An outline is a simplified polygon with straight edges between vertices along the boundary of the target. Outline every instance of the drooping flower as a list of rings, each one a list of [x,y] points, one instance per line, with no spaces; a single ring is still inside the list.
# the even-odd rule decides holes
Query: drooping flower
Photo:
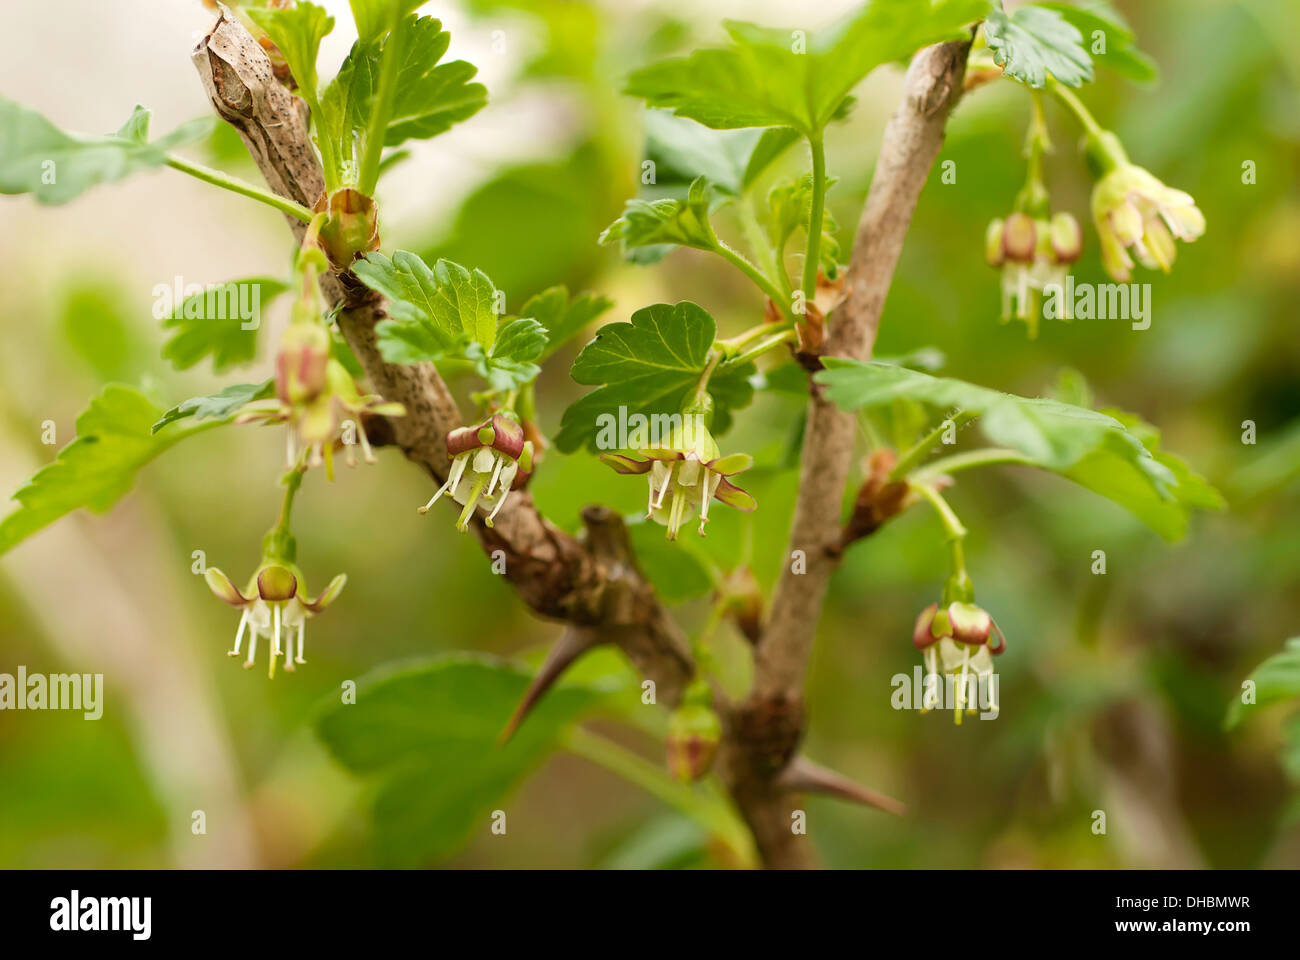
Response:
[[[424,514],[446,493],[463,506],[456,528],[464,533],[477,506],[481,503],[493,506],[484,521],[489,528],[504,505],[510,492],[522,486],[533,468],[533,444],[526,440],[522,424],[501,412],[480,423],[451,431],[446,438],[447,451],[452,460],[447,480],[419,511]]]
[[[699,416],[687,414],[674,423],[661,443],[638,451],[645,459],[623,454],[611,453],[601,454],[601,460],[621,474],[649,474],[648,516],[667,528],[667,539],[675,540],[682,524],[690,521],[698,508],[700,516],[698,532],[703,537],[710,502],[714,498],[744,512],[753,511],[757,505],[750,494],[732,484],[728,478],[749,469],[753,463],[751,455],[739,453],[721,457],[717,443]]]
[[[1002,270],[1002,320],[1007,321],[1013,314],[1028,325],[1030,338],[1036,336],[1041,292],[1054,285],[1063,292],[1070,265],[1079,258],[1082,248],[1082,234],[1076,219],[1068,212],[1060,212],[1049,218],[1034,219],[1027,213],[1015,212],[1004,220],[996,219],[988,225],[985,240],[986,261]],[[1072,319],[1067,297],[1059,296],[1064,308],[1063,319]]]
[[[1130,162],[1114,134],[1104,132],[1088,144],[1089,160],[1100,175],[1092,194],[1092,209],[1101,244],[1103,266],[1117,282],[1130,282],[1135,258],[1145,267],[1169,272],[1176,257],[1175,240],[1193,242],[1204,233],[1206,223],[1191,194],[1167,186],[1145,169]]]
[[[205,579],[213,594],[241,611],[234,647],[227,653],[231,656],[240,656],[244,635],[248,633],[248,651],[243,666],[249,669],[255,664],[258,636],[268,637],[272,646],[269,658],[268,676],[273,677],[277,658],[283,654],[285,671],[294,671],[296,664],[304,664],[305,621],[319,613],[338,596],[346,583],[346,574],[338,574],[315,599],[309,597],[302,574],[293,564],[267,560],[254,573],[244,591],[240,591],[221,570],[210,566],[205,573]],[[294,652],[295,630],[297,648]]]
[[[287,424],[286,445],[286,463],[292,469],[305,454],[307,466],[326,465],[332,472],[332,456],[335,449],[342,445],[348,466],[354,466],[353,438],[360,445],[367,463],[376,462],[362,422],[364,415],[401,416],[406,412],[402,404],[385,402],[377,395],[361,395],[351,375],[341,363],[330,355],[329,333],[320,323],[292,323],[284,332],[276,358],[275,398],[252,401],[241,408],[235,423]]]
[[[993,672],[993,656],[1001,654],[1006,646],[1004,635],[988,612],[973,603],[953,602],[942,608],[936,603],[930,604],[919,616],[914,626],[913,645],[922,652],[926,673],[922,704],[923,711],[931,709],[940,703],[940,673],[952,680],[954,695],[954,721],[960,725],[963,709],[974,712],[974,701],[968,697],[972,684],[970,678],[973,673],[975,683],[988,682]],[[989,705],[994,712],[998,710],[994,700]],[[990,683],[990,694],[996,693]]]

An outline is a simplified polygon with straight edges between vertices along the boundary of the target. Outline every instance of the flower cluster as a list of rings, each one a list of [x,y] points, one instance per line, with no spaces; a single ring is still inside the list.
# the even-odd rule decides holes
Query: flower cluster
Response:
[[[1013,314],[1028,325],[1030,337],[1036,336],[1040,294],[1053,285],[1063,290],[1070,265],[1078,259],[1082,250],[1082,233],[1077,220],[1068,212],[1059,212],[1049,218],[1035,218],[1024,212],[1014,212],[1004,220],[996,219],[989,224],[985,240],[986,262],[1002,271],[1002,320],[1007,321]],[[1063,318],[1071,319],[1068,311]]]

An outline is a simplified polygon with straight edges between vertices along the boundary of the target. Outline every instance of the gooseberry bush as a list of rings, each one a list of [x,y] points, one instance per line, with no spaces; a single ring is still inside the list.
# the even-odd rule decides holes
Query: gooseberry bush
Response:
[[[376,187],[413,141],[432,139],[488,107],[473,64],[445,59],[450,36],[415,0],[350,0],[358,39],[340,65],[317,62],[334,20],[313,3],[271,0],[221,8],[193,57],[217,117],[235,127],[266,179],[264,187],[196,163],[177,152],[206,128],[199,122],[153,138],[144,107],[108,136],[72,134],[27,107],[0,99],[0,189],[55,205],[144,169],[166,166],[285,213],[297,243],[288,271],[193,294],[168,318],[164,357],[180,370],[207,362],[220,374],[256,359],[259,335],[231,305],[244,293],[291,299],[291,318],[274,345],[274,376],[163,406],[145,390],[114,383],[88,403],[72,442],[15,494],[19,506],[0,522],[0,552],[77,508],[106,511],[130,489],[138,471],[182,441],[226,426],[283,430],[285,457],[254,472],[283,487],[283,505],[260,546],[205,572],[212,593],[233,608],[230,657],[269,676],[311,667],[305,625],[346,594],[344,574],[309,590],[310,541],[294,536],[293,502],[303,484],[331,482],[338,460],[376,462],[375,448],[396,448],[432,477],[424,522],[473,534],[528,608],[568,627],[548,657],[528,668],[468,653],[380,671],[321,716],[319,734],[344,766],[382,782],[375,808],[392,857],[418,863],[450,852],[546,754],[561,745],[641,785],[703,826],[726,864],[809,866],[798,795],[820,791],[895,814],[902,805],[804,757],[803,680],[829,577],[846,551],[913,505],[933,512],[948,557],[911,637],[925,677],[915,705],[953,719],[998,713],[997,659],[1011,642],[982,605],[962,546],[970,524],[951,504],[957,479],[981,467],[1029,468],[1054,473],[1120,505],[1169,541],[1184,536],[1192,512],[1221,507],[1219,495],[1136,414],[1094,406],[1086,385],[1064,379],[1051,396],[1022,397],[935,374],[938,351],[871,357],[895,262],[954,105],[996,84],[1019,90],[1027,118],[1025,142],[1007,148],[1025,183],[987,230],[983,255],[1001,277],[987,299],[1039,337],[1044,317],[1068,323],[1078,310],[1069,270],[1090,241],[1117,284],[1139,268],[1169,272],[1179,248],[1206,230],[1193,198],[1149,174],[1087,107],[1081,92],[1102,66],[1144,83],[1156,70],[1125,25],[1101,7],[1039,2],[1007,12],[988,0],[872,0],[832,27],[812,31],[727,22],[725,44],[633,69],[622,92],[647,106],[641,192],[597,238],[649,272],[671,269],[677,248],[693,248],[747,284],[748,328],[727,332],[696,302],[627,304],[553,285],[512,310],[481,268],[385,247]],[[713,613],[689,639],[655,593],[660,569],[699,563],[689,546],[720,510],[763,511],[744,483],[756,460],[727,439],[759,391],[797,392],[808,399],[793,450],[766,470],[798,471],[799,489],[783,571],[770,597],[759,591],[739,542],[732,569],[712,571]],[[854,91],[869,73],[909,61],[901,104],[885,129],[862,221],[852,234],[829,215],[825,132],[854,110]],[[637,561],[624,518],[604,506],[585,509],[583,537],[563,532],[539,513],[527,489],[552,459],[586,450],[645,490],[645,517],[663,528],[654,566]],[[538,377],[567,345],[585,341],[567,373],[585,392],[549,437],[537,421]],[[1089,216],[1052,201],[1042,162],[1055,143],[1079,144],[1080,167],[1095,179]],[[663,734],[668,772],[575,723],[598,707]],[[744,696],[723,695],[711,640],[723,628],[748,638],[753,672]],[[442,823],[435,842],[412,846],[402,823]],[[669,708],[666,726],[642,719],[648,703]],[[597,647],[617,648],[640,676],[604,657]],[[1047,100],[1074,129],[1049,129]]]

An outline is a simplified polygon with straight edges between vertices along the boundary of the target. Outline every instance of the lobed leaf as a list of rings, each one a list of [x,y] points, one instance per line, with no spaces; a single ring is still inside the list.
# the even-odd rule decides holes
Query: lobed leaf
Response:
[[[107,510],[131,489],[139,469],[193,431],[175,430],[156,435],[152,428],[163,412],[140,392],[122,385],[108,385],[76,419],[76,438],[13,495],[20,505],[0,521],[0,555],[29,536],[77,508],[86,507],[101,513]]]
[[[214,371],[219,372],[248,363],[255,359],[257,344],[257,329],[245,329],[239,310],[229,310],[232,293],[237,299],[242,288],[256,287],[259,308],[286,291],[289,286],[282,280],[266,277],[233,281],[184,299],[164,322],[163,327],[176,330],[162,347],[162,355],[178,370],[190,369],[206,357],[211,356]],[[215,307],[214,315],[209,315],[209,307]]]
[[[629,323],[619,322],[604,325],[576,359],[570,372],[577,383],[600,387],[571,405],[565,412],[555,442],[560,451],[572,452],[584,446],[595,452],[600,416],[607,414],[618,419],[621,407],[624,416],[679,413],[687,396],[700,379],[716,336],[714,319],[694,302],[672,304],[655,304],[634,312]],[[730,426],[732,410],[749,404],[753,390],[748,378],[755,371],[752,364],[720,367],[710,378],[708,391],[715,402],[713,432],[720,435]]]
[[[983,25],[985,41],[993,52],[994,61],[1004,68],[1005,74],[1034,88],[1044,87],[1048,74],[1064,85],[1077,87],[1093,79],[1093,60],[1082,45],[1083,38],[1078,28],[1057,11],[1040,6],[1031,5],[1018,8],[1010,15],[1000,10],[990,12]]]
[[[562,682],[542,699],[509,742],[498,746],[497,739],[529,683],[529,673],[489,656],[452,654],[372,674],[359,682],[354,705],[332,705],[318,719],[317,734],[336,759],[353,773],[377,778],[380,784],[374,807],[374,826],[383,860],[404,866],[444,860],[465,845],[476,826],[486,830],[486,818],[558,744],[567,728],[603,701],[602,691]]]
[[[1080,31],[1084,44],[1091,54],[1093,63],[1108,67],[1133,82],[1140,84],[1150,84],[1159,79],[1159,71],[1154,61],[1136,46],[1134,34],[1111,7],[1105,3],[1091,3],[1085,6],[1059,2],[1048,2],[1040,5],[1055,12]],[[1104,50],[1097,49],[1099,36],[1104,45]]]
[[[714,128],[788,127],[814,139],[841,110],[850,91],[876,66],[906,57],[925,45],[964,36],[964,27],[986,15],[988,0],[873,0],[843,22],[810,38],[802,30],[775,30],[733,20],[725,24],[733,44],[725,49],[706,50],[652,64],[631,74],[625,92]]]
[[[260,383],[247,383],[228,386],[216,394],[191,398],[167,410],[151,427],[151,433],[156,433],[171,423],[188,418],[198,420],[227,419],[232,417],[239,408],[252,401],[268,398],[274,395],[274,383],[270,378]]]
[[[571,299],[565,285],[556,285],[545,290],[526,301],[520,311],[520,316],[537,320],[547,331],[547,341],[538,359],[543,361],[566,343],[587,328],[595,319],[613,306],[613,301],[606,297],[593,294],[584,294]]]
[[[448,260],[438,260],[432,270],[417,254],[398,250],[391,259],[378,252],[372,252],[354,265],[354,272],[367,286],[388,298],[390,318],[377,326],[381,351],[389,362],[417,362],[436,359],[462,349],[473,341],[484,351],[490,352],[497,335],[496,290],[489,278],[478,269],[472,272]]]
[[[118,132],[103,136],[79,135],[62,130],[38,112],[0,96],[0,194],[31,194],[41,204],[57,205],[68,202],[97,184],[116,181],[142,170],[164,165],[168,149],[202,136],[212,128],[209,120],[186,124],[152,143],[148,141],[150,111],[139,105]]]
[[[827,387],[827,396],[846,411],[908,401],[947,411],[959,410],[978,415],[982,432],[991,443],[1021,452],[1029,463],[1057,473],[1120,504],[1166,539],[1176,540],[1185,534],[1190,508],[1217,509],[1223,505],[1218,494],[1178,458],[1159,450],[1159,436],[1151,426],[1125,413],[1118,417],[1049,399],[1023,398],[948,378],[940,378],[899,366],[826,357],[826,369],[814,378]]]
[[[618,242],[625,256],[635,248],[650,247],[670,248],[682,246],[705,250],[717,250],[718,242],[708,218],[713,208],[714,195],[710,183],[702,176],[692,181],[685,200],[667,199],[652,201],[632,199],[627,202],[623,214],[600,235],[598,242],[603,246]]]

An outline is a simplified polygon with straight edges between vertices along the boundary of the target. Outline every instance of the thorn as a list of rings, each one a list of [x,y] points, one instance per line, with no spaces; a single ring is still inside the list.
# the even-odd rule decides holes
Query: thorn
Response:
[[[795,758],[777,779],[778,786],[794,791],[823,794],[874,808],[900,816],[905,815],[906,809],[904,804],[888,796],[858,784],[842,774],[819,765],[805,757],[800,756]]]
[[[527,715],[540,699],[554,684],[565,670],[591,648],[604,642],[596,631],[568,627],[550,650],[498,739],[498,746],[505,745],[514,734]]]

